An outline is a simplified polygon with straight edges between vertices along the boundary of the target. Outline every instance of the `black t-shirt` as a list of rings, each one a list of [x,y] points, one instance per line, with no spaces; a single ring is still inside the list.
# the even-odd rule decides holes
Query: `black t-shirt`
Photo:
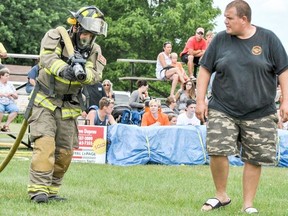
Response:
[[[276,75],[280,75],[284,70],[288,69],[288,58],[285,49],[276,35],[271,31],[260,27],[256,27],[256,33],[248,39],[240,39],[235,36],[230,35],[223,31],[217,34],[214,38],[200,61],[201,66],[205,67],[212,74],[215,70],[216,74],[212,87],[212,96],[209,102],[209,107],[225,113],[233,117],[241,119],[253,119],[262,117],[276,112],[274,100],[276,93]]]

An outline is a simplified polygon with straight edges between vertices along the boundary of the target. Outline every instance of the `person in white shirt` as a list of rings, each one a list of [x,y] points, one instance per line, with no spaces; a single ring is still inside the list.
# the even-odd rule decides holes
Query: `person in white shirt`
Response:
[[[196,117],[195,113],[196,101],[192,99],[188,99],[186,105],[186,111],[182,113],[178,116],[176,125],[199,125],[201,124],[200,120]]]

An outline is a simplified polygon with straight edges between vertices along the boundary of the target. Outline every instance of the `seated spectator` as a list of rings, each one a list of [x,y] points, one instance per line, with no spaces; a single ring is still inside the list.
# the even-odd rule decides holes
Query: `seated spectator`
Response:
[[[141,126],[151,126],[170,125],[170,123],[167,115],[162,112],[161,109],[161,103],[160,101],[156,99],[152,99],[149,103],[149,111],[145,112],[143,115],[142,119]]]
[[[179,114],[179,110],[177,108],[177,104],[175,99],[173,98],[175,97],[171,97],[169,96],[166,100],[166,104],[174,113],[178,115]]]
[[[172,84],[170,94],[170,96],[174,96],[174,95],[175,92],[179,79],[181,83],[184,83],[185,81],[183,76],[178,68],[171,66],[171,61],[170,54],[172,50],[172,45],[170,42],[166,42],[163,46],[163,50],[162,52],[158,54],[156,65],[156,75],[157,79],[162,80],[172,80]]]
[[[145,100],[147,100],[149,99],[148,90],[148,84],[146,80],[138,80],[136,84],[137,84],[138,89],[133,91],[130,97],[129,102],[129,106],[130,106],[132,110],[142,111],[145,107]]]
[[[107,79],[105,79],[102,83],[105,93],[107,98],[113,99],[115,102],[115,95],[113,91],[113,85],[111,81]]]
[[[196,93],[195,89],[196,89],[194,82],[192,80],[188,80],[182,87],[182,88],[177,91],[175,98],[177,103],[177,107],[180,113],[186,110],[186,104],[187,100],[192,99],[196,100]]]
[[[26,91],[29,95],[31,93],[33,89],[36,84],[36,79],[38,75],[39,67],[38,62],[37,64],[32,67],[32,68],[28,73],[28,81],[26,85]]]
[[[105,97],[104,97],[100,99],[99,104],[99,109],[91,109],[88,114],[86,118],[87,119],[89,120],[91,126],[92,125],[99,125],[104,126],[116,124],[116,122],[113,116],[112,117],[112,113],[114,106],[114,102],[112,99]]]
[[[185,81],[188,81],[189,79],[189,78],[186,73],[183,67],[181,62],[178,62],[178,54],[174,52],[173,51],[170,55],[171,61],[171,63],[172,61],[171,66],[178,68],[179,68],[180,71]],[[180,80],[179,81],[180,83]]]
[[[277,79],[277,89],[275,99],[275,104],[277,109],[278,123],[278,129],[288,130],[288,122],[283,122],[282,119],[280,112],[280,109],[279,108],[282,101],[282,95],[280,86],[278,78]]]
[[[216,72],[213,72],[211,75],[207,90],[207,98],[209,99],[212,95],[212,88],[213,82],[215,78]]]
[[[171,113],[167,115],[169,116],[168,117],[170,124],[171,125],[176,125],[177,121],[178,115]]]
[[[5,111],[9,113],[7,120],[7,122],[1,127],[1,131],[5,132],[9,131],[9,127],[10,123],[14,120],[17,115],[19,111],[19,110],[14,100],[18,98],[18,96],[15,88],[12,83],[9,82],[9,73],[10,75],[8,68],[7,68],[2,65],[0,65],[0,122],[2,122],[2,119]]]
[[[191,99],[187,101],[186,106],[186,111],[180,114],[177,119],[177,125],[199,125],[201,124],[200,120],[196,117],[195,112],[196,105],[196,101]]]
[[[190,37],[187,41],[185,46],[183,50],[180,54],[180,56],[181,60],[187,64],[188,68],[188,73],[190,78],[196,78],[197,76],[197,70],[194,70],[194,65],[197,66],[199,65],[199,61],[200,59],[203,55],[207,47],[206,41],[204,38],[204,29],[200,27],[199,26],[196,31],[195,35]]]
[[[205,34],[206,44],[206,48],[208,48],[208,46],[209,46],[211,42],[214,37],[214,33],[211,31],[207,31],[206,36]]]

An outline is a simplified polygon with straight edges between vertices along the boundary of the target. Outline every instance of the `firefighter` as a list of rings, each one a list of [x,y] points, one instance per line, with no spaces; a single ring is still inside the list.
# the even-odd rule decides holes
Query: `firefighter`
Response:
[[[64,176],[71,162],[73,153],[73,148],[78,148],[78,132],[76,119],[84,109],[81,92],[82,86],[95,83],[101,80],[102,76],[102,71],[106,63],[106,59],[102,56],[100,46],[95,43],[96,35],[107,35],[107,24],[104,20],[104,14],[96,7],[94,6],[82,7],[78,12],[70,12],[72,16],[67,21],[72,27],[67,31],[61,32],[61,28],[52,29],[47,32],[41,41],[40,60],[39,64],[40,68],[36,86],[30,100],[34,101],[31,115],[28,120],[31,131],[31,138],[34,143],[33,154],[29,171],[29,176],[28,193],[31,201],[38,203],[46,203],[50,201],[63,201],[67,198],[60,197],[58,194]],[[69,44],[72,48],[72,56],[69,52]]]

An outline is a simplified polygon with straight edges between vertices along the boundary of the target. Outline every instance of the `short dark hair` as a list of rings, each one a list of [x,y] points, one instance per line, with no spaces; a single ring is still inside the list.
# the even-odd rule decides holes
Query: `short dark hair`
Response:
[[[140,88],[142,86],[147,86],[148,84],[146,80],[138,80],[137,83],[136,83],[138,88]]]
[[[241,17],[246,16],[249,23],[250,22],[251,22],[252,13],[251,9],[249,5],[246,1],[242,0],[235,0],[231,2],[227,5],[225,10],[227,10],[233,7],[235,7],[237,12],[237,16],[240,18],[243,18]]]
[[[190,106],[192,104],[196,104],[196,101],[192,99],[188,99],[190,100],[187,100],[186,105],[186,107]]]

